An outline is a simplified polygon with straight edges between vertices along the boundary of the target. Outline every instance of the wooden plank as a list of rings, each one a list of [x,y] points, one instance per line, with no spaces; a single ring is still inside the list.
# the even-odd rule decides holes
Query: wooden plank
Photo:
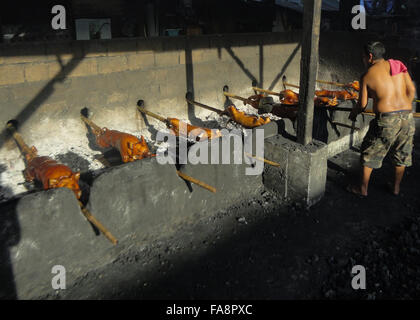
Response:
[[[302,144],[305,145],[312,141],[312,137],[314,106],[315,84],[318,68],[318,59],[319,55],[318,51],[320,31],[321,10],[322,0],[304,0],[303,24],[302,43],[302,53],[300,69],[300,77],[299,108],[297,118],[297,141]]]

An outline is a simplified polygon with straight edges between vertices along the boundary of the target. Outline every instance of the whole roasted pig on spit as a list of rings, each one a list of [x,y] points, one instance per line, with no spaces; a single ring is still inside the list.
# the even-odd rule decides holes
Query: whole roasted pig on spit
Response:
[[[27,182],[32,182],[36,180],[42,183],[43,189],[48,190],[46,189],[65,187],[73,191],[77,198],[80,199],[81,195],[81,191],[78,183],[80,176],[80,172],[74,172],[67,166],[59,163],[53,159],[47,156],[38,156],[36,146],[29,147],[24,141],[21,135],[17,131],[12,121],[7,124],[7,129],[11,132],[15,140],[22,152],[26,161],[26,168],[24,171],[24,177]]]
[[[44,190],[55,188],[60,188],[64,187],[73,191],[81,208],[81,210],[85,217],[96,227],[115,245],[118,241],[84,206],[79,199],[82,194],[79,185],[80,172],[75,173],[67,166],[59,163],[50,157],[37,155],[37,149],[33,146],[30,148],[24,141],[21,135],[17,131],[13,121],[9,121],[7,124],[7,128],[11,133],[24,156],[26,161],[26,168],[24,171],[24,176],[26,181],[31,182],[35,180],[41,182]]]
[[[107,148],[112,147],[116,149],[120,152],[121,158],[124,163],[139,160],[153,156],[149,150],[148,146],[143,136],[139,139],[133,135],[115,130],[109,130],[107,127],[101,128],[92,121],[82,114],[81,118],[92,130],[96,138],[96,142],[99,146],[103,148]]]
[[[271,121],[270,118],[262,117],[254,115],[249,115],[244,112],[240,111],[233,105],[232,105],[227,108],[227,110],[229,115],[232,120],[246,128],[254,128],[268,123]]]
[[[144,108],[144,103],[141,99],[138,102],[138,110],[142,113],[148,115],[165,123],[168,129],[170,129],[174,135],[179,136],[190,137],[190,134],[193,134],[193,138],[197,141],[201,141],[207,139],[211,139],[221,137],[221,132],[218,130],[212,130],[212,129],[195,126],[183,122],[176,118],[165,118],[150,111]],[[185,127],[187,132],[183,132],[186,130],[181,130],[181,126]]]

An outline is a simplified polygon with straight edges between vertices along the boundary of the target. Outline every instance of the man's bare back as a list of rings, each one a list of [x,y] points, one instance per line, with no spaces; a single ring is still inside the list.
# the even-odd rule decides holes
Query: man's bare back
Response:
[[[391,187],[393,195],[398,195],[400,191],[400,184],[406,167],[411,166],[412,162],[413,139],[415,131],[414,121],[412,111],[412,103],[415,93],[415,88],[407,69],[405,65],[400,61],[392,59],[384,60],[385,47],[381,42],[373,41],[365,44],[363,55],[363,62],[367,68],[366,72],[361,78],[358,104],[353,109],[349,116],[352,121],[356,120],[357,115],[367,107],[368,97],[373,98],[373,110],[377,116],[369,122],[369,129],[364,138],[361,147],[361,176],[358,185],[349,185],[347,190],[358,195],[367,196],[370,177],[373,169],[380,168],[385,157],[389,154],[395,168],[394,180]]]
[[[373,111],[376,113],[384,113],[402,110],[412,110],[412,103],[414,96],[412,94],[414,85],[408,73],[406,72],[401,73],[391,76],[391,69],[390,64],[387,60],[381,59],[370,66],[368,70],[362,78],[360,100],[361,98],[360,104],[363,108],[367,105],[367,98],[369,97],[373,99]]]

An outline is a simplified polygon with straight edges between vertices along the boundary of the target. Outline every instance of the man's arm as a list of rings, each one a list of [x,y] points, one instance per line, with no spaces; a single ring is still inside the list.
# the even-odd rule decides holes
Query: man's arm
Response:
[[[367,106],[368,102],[368,93],[366,81],[366,76],[362,76],[361,80],[360,81],[360,87],[359,96],[357,104],[353,108],[349,116],[349,119],[353,121],[357,121],[356,120],[357,115],[364,111]]]
[[[408,72],[404,73],[404,78],[406,86],[406,94],[410,102],[414,100],[416,90],[413,82]]]

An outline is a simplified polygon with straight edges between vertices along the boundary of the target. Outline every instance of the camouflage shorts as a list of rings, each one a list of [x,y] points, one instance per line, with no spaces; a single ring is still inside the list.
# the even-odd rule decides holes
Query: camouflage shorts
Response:
[[[361,159],[362,165],[375,169],[382,167],[382,161],[388,153],[390,154],[393,164],[397,166],[412,166],[412,161],[413,139],[415,131],[413,115],[411,112],[401,112],[397,113],[380,114],[370,122],[369,129],[363,141],[361,149]]]

